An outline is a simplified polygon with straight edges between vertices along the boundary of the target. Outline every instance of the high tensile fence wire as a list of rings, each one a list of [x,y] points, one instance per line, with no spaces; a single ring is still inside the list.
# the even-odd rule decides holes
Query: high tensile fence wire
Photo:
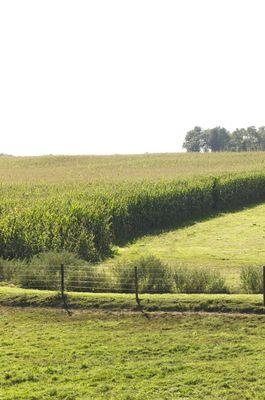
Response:
[[[0,284],[13,285],[28,289],[54,290],[59,292],[64,301],[68,292],[112,293],[126,293],[135,295],[136,302],[137,306],[140,306],[139,292],[138,287],[137,268],[122,268],[122,274],[116,276],[107,268],[104,270],[100,271],[94,266],[66,266],[62,264],[59,266],[47,266],[41,265],[27,266],[23,268],[7,265],[0,270]]]
[[[12,285],[28,289],[33,289],[50,290],[59,292],[63,298],[70,292],[107,293],[123,293],[132,294],[135,298],[137,307],[141,306],[140,297],[142,293],[156,294],[163,293],[199,293],[199,292],[189,292],[172,290],[169,280],[173,278],[168,276],[167,271],[155,266],[150,266],[150,268],[144,268],[133,265],[125,265],[113,267],[112,265],[99,266],[87,265],[70,266],[62,264],[58,266],[48,265],[35,265],[27,264],[23,265],[15,264],[0,265],[0,285]],[[262,281],[260,292],[263,296],[263,305],[265,308],[265,265],[260,270]],[[200,293],[209,293],[201,291]]]
[[[263,283],[263,305],[265,308],[265,266],[262,267]]]

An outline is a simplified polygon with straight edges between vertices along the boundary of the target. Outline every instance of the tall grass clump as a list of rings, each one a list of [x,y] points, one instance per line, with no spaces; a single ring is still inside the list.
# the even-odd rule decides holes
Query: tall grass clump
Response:
[[[133,261],[121,261],[112,267],[112,272],[116,290],[120,292],[135,292],[135,267],[137,267],[138,283],[139,293],[168,293],[173,291],[172,282],[170,269],[160,260],[152,255],[150,256],[141,257]]]
[[[90,292],[106,292],[135,293],[135,271],[137,268],[138,288],[140,293],[227,293],[228,291],[224,278],[217,272],[201,268],[190,268],[170,267],[155,256],[151,255],[146,256],[133,260],[124,260],[108,266],[92,265],[88,264],[77,255],[66,251],[60,252],[45,252],[33,257],[30,261],[26,261],[8,260],[0,259],[0,281],[26,288],[49,290],[60,290],[60,267],[63,263],[65,272],[65,289],[69,291]],[[253,288],[257,282],[254,280]],[[248,270],[247,280],[250,274]]]
[[[70,265],[73,268],[83,265],[84,261],[75,254],[67,251],[56,252],[56,251],[47,252],[41,253],[35,256],[27,263],[21,263],[20,268],[17,268],[13,276],[13,281],[23,288],[31,288],[49,290],[60,290],[60,268],[62,263],[66,268]],[[66,284],[70,278],[70,274],[67,278]],[[78,270],[75,278],[78,279]]]
[[[241,281],[242,288],[245,293],[262,293],[263,289],[263,281],[262,268],[258,266],[246,266],[241,269],[240,279]]]
[[[207,293],[211,294],[218,293],[226,293],[229,291],[226,285],[225,280],[218,272],[214,271],[204,268],[174,268],[172,274],[176,292],[179,293]]]
[[[209,270],[205,268],[190,268],[170,267],[154,256],[147,256],[131,261],[119,261],[113,268],[113,274],[117,289],[122,292],[127,292],[134,291],[135,266],[137,268],[139,293],[228,293],[229,291],[224,279],[218,272]]]
[[[20,287],[25,288],[48,290],[60,290],[61,286],[61,265],[64,264],[65,281],[64,279],[65,289],[69,291],[88,292],[94,292],[113,291],[113,277],[107,275],[105,271],[95,265],[90,265],[76,254],[66,251],[50,251],[33,256],[31,260],[7,260],[0,258],[0,283],[9,284],[13,284]]]
[[[26,271],[28,264],[25,260],[9,260],[3,259],[1,256],[0,261],[0,283],[3,284],[11,284],[21,286],[21,275],[22,271]]]

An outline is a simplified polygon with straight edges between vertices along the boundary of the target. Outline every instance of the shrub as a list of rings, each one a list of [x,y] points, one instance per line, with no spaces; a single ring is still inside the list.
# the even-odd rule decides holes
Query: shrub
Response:
[[[0,281],[5,282],[12,283],[10,284],[20,285],[20,277],[21,271],[25,271],[27,266],[27,262],[22,260],[6,260],[2,258],[0,258]]]
[[[84,265],[79,267],[77,266],[66,267],[66,273],[65,286],[69,291],[86,292],[110,292],[114,291],[112,281],[103,269],[96,265]]]
[[[124,292],[135,292],[135,267],[137,267],[139,293],[167,293],[172,291],[172,283],[173,283],[170,270],[161,260],[153,256],[146,256],[130,262],[123,261],[119,262],[113,267],[113,273],[117,291]]]
[[[262,268],[257,266],[246,266],[248,267],[243,267],[241,270],[240,278],[243,290],[248,293],[262,293],[263,289],[263,283]]]
[[[61,282],[60,279],[60,267],[63,263],[65,270],[65,289],[71,291],[108,291],[111,287],[111,281],[105,271],[96,266],[91,266],[81,259],[74,253],[66,251],[57,252],[57,251],[43,252],[33,257],[30,261],[10,260],[5,260],[0,257],[0,281],[14,284],[24,288],[51,290],[59,290]]]
[[[146,256],[133,261],[123,261],[119,262],[114,266],[113,271],[117,289],[122,292],[133,292],[135,289],[134,277],[135,272],[134,268],[137,266],[139,293],[170,293],[174,292],[183,293],[227,293],[228,291],[224,278],[217,272],[208,270],[204,268],[170,268],[160,260],[153,256]]]
[[[74,266],[83,265],[84,261],[79,258],[76,254],[65,251],[59,252],[45,252],[33,257],[30,262],[19,262],[15,263],[13,260],[8,262],[11,265],[16,266],[13,269],[11,280],[20,286],[24,288],[49,289],[50,290],[59,290],[60,286],[60,268],[61,264]]]
[[[218,272],[209,270],[205,268],[174,268],[172,273],[175,286],[175,290],[179,293],[227,293],[228,289],[225,284],[225,280]]]

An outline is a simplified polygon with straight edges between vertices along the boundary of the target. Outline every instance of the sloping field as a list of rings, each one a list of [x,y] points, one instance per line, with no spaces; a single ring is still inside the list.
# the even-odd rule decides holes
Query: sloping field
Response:
[[[202,315],[187,314],[163,315],[151,315],[148,319],[141,315],[76,312],[70,317],[61,310],[2,308],[0,322],[0,398],[4,400],[55,400],[107,399],[132,400],[207,399],[211,400],[264,399],[265,361],[264,357],[265,345],[264,316]]]
[[[179,153],[157,154],[131,155],[97,156],[54,156],[32,157],[0,157],[0,181],[10,184],[13,183],[50,183],[54,184],[77,183],[106,182],[113,181],[117,182],[124,181],[137,181],[145,179],[166,179],[185,178],[200,175],[216,174],[242,172],[257,172],[264,171],[265,167],[265,152],[225,153]]]
[[[146,236],[137,240],[132,244],[122,247],[117,247],[117,254],[109,263],[115,262],[119,260],[130,260],[138,257],[142,255],[154,255],[171,265],[181,265],[187,267],[208,267],[212,269],[217,269],[225,275],[229,283],[237,287],[240,267],[244,266],[261,265],[265,264],[265,204],[253,207],[236,212],[223,214],[219,216],[199,222],[174,230],[155,235]]]

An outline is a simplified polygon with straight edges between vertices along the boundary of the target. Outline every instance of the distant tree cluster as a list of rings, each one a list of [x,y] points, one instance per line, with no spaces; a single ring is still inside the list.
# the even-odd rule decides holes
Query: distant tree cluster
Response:
[[[248,151],[265,151],[265,126],[258,128],[252,126],[247,128],[237,129],[231,133],[222,127],[217,127],[205,130],[197,126],[194,129],[187,132],[183,146],[188,152],[205,152],[209,151],[216,152],[231,151],[235,152]]]

